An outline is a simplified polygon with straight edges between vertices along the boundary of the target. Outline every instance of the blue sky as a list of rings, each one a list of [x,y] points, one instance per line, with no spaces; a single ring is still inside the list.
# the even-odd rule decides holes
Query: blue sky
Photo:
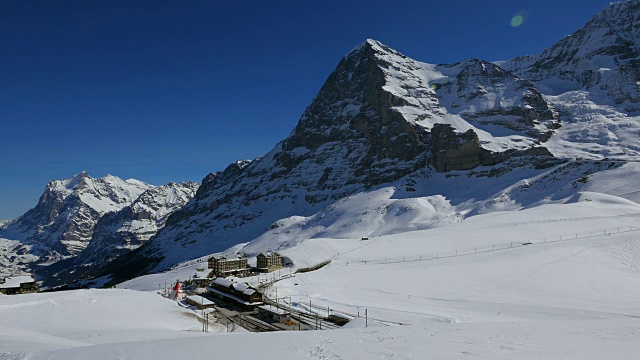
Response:
[[[343,55],[367,38],[374,38],[418,60],[433,63],[450,63],[470,58],[500,60],[539,52],[582,26],[609,2],[597,0],[511,0],[457,1],[447,0],[397,1],[224,1],[220,0],[130,1],[39,1],[7,0],[0,2],[0,66],[2,73],[0,95],[0,220],[16,217],[35,205],[48,180],[68,178],[84,170],[95,178],[110,174],[125,178],[136,178],[158,186],[171,181],[200,180],[210,172],[224,169],[230,162],[262,155],[290,133],[304,110]],[[513,16],[520,13],[526,14],[524,23],[517,27],[510,26]]]

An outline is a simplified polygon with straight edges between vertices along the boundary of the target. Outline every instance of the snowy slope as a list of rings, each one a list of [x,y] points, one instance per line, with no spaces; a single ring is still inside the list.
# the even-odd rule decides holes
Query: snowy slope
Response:
[[[353,51],[357,52],[364,46],[370,46],[376,50],[376,56],[385,75],[385,85],[383,89],[396,96],[401,100],[401,105],[393,107],[409,121],[431,130],[434,124],[449,124],[458,132],[474,131],[478,136],[482,147],[488,150],[501,152],[510,149],[527,149],[541,139],[546,140],[553,129],[559,126],[558,115],[542,96],[531,82],[519,78],[491,63],[474,59],[451,65],[436,65],[418,62],[370,38],[367,42]]]
[[[482,214],[506,211],[516,211],[552,203],[571,202],[582,191],[596,191],[617,196],[624,193],[635,194],[640,188],[634,181],[640,174],[637,164],[576,162],[569,162],[544,170],[525,168],[516,169],[499,177],[481,176],[430,174],[426,176],[409,176],[401,181],[373,190],[346,197],[327,207],[310,217],[291,217],[274,222],[268,231],[240,250],[253,256],[263,251],[286,249],[310,238],[331,238],[352,239],[385,235],[426,229],[455,227],[464,219]],[[628,180],[609,181],[613,178]]]
[[[201,326],[195,314],[178,306],[175,302],[164,298],[156,294],[124,290],[114,289],[110,290],[80,290],[52,293],[30,294],[15,296],[0,296],[0,359],[6,358],[4,354],[16,351],[27,351],[31,352],[80,347],[90,347],[100,344],[108,344],[159,339],[177,338],[197,335]],[[219,328],[212,326],[210,331],[215,331]]]
[[[315,272],[296,275],[295,281],[286,279],[278,285],[279,296],[288,297],[303,304],[311,299],[316,304],[355,313],[358,307],[371,309],[370,316],[387,320],[418,324],[436,321],[463,322],[553,320],[573,318],[603,318],[637,314],[638,281],[637,276],[640,244],[637,240],[640,217],[638,204],[590,194],[572,205],[550,205],[523,211],[479,216],[446,231],[439,229],[382,237],[368,242],[352,241],[353,250],[341,249],[339,258],[329,266]],[[336,240],[323,240],[330,244]]]
[[[37,353],[28,356],[20,354],[6,355],[6,359],[16,360],[27,359],[73,360],[96,359],[152,359],[167,360],[185,357],[196,360],[209,360],[214,352],[217,357],[240,359],[253,359],[256,355],[254,349],[259,349],[261,360],[290,359],[418,359],[422,358],[508,360],[516,358],[525,360],[558,358],[565,359],[626,359],[639,351],[636,320],[632,319],[594,320],[519,323],[441,324],[436,323],[422,327],[374,327],[346,330],[316,332],[255,334],[235,334],[215,336],[112,344]]]
[[[498,177],[480,176],[470,181],[467,175],[451,177],[438,174],[430,174],[428,183],[412,177],[388,186],[346,197],[308,217],[291,217],[277,221],[262,235],[249,243],[228,249],[227,253],[245,253],[252,257],[263,251],[279,251],[289,258],[295,267],[304,267],[322,262],[361,246],[368,246],[385,237],[405,239],[397,244],[397,253],[392,247],[383,251],[387,258],[415,257],[421,247],[425,257],[441,253],[451,254],[458,250],[484,249],[493,245],[506,246],[514,242],[512,232],[499,233],[501,229],[508,227],[512,222],[523,230],[516,244],[528,241],[542,241],[562,236],[566,238],[621,227],[636,225],[624,217],[639,213],[640,187],[636,180],[640,174],[640,165],[636,163],[592,162],[564,163],[546,170],[519,169]],[[123,286],[138,289],[150,290],[174,278],[186,279],[192,276],[200,262],[190,260],[168,273],[151,275],[127,282]],[[486,231],[491,244],[466,242],[462,244],[450,241],[454,235],[462,231],[460,238],[471,237],[480,229],[467,230],[467,224],[475,223],[479,219],[496,219]],[[575,218],[584,218],[584,222],[571,222]],[[369,237],[371,241],[358,241],[362,237]],[[406,239],[419,239],[418,244]]]
[[[640,295],[638,273],[640,266],[640,205],[621,197],[592,192],[583,192],[563,201],[517,211],[497,212],[468,218],[453,226],[374,237],[369,240],[316,238],[304,240],[282,252],[296,262],[314,262],[334,258],[330,266],[277,282],[268,293],[274,298],[276,286],[280,298],[305,311],[310,300],[316,306],[363,316],[367,308],[370,328],[363,328],[364,319],[358,319],[347,329],[315,332],[223,335],[201,338],[134,342],[78,347],[32,354],[35,359],[79,359],[86,357],[105,359],[114,356],[136,359],[151,356],[167,359],[179,355],[197,359],[210,357],[213,348],[216,354],[237,358],[251,358],[256,355],[246,348],[247,342],[260,349],[262,356],[268,359],[284,356],[303,359],[347,358],[360,359],[392,357],[406,359],[420,358],[426,355],[447,359],[530,359],[551,358],[574,359],[629,359],[640,349],[637,300]],[[182,268],[152,277],[147,276],[127,282],[126,287],[156,289],[188,270]],[[618,178],[632,169],[625,166],[611,170],[611,178]],[[631,185],[624,179],[610,189],[626,192]],[[593,189],[601,186],[590,181],[583,186]],[[10,356],[20,360],[26,355],[19,353]],[[18,346],[12,350],[23,352],[28,348]],[[398,321],[405,326],[387,325]],[[387,323],[381,326],[376,319]]]
[[[547,99],[564,115],[562,125],[545,145],[555,156],[566,158],[584,158],[597,159],[610,158],[637,161],[640,157],[640,116],[629,114],[615,106],[609,105],[607,99],[596,93],[582,90],[567,92],[557,96],[547,96]]]

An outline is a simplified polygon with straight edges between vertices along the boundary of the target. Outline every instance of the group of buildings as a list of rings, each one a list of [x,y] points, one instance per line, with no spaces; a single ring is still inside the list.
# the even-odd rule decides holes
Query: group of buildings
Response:
[[[266,273],[283,269],[284,261],[283,257],[277,252],[258,253],[257,259],[257,263],[255,267],[249,266],[247,254],[240,254],[231,256],[219,255],[208,258],[208,269],[197,269],[192,281],[198,287],[206,287],[208,293],[212,296],[226,300],[231,300],[242,306],[249,307],[260,305],[263,303],[262,294],[256,289],[246,283],[236,282],[226,278],[232,276],[242,277],[254,273]]]
[[[251,307],[259,305],[262,305],[263,301],[262,294],[256,289],[245,283],[235,282],[222,277],[218,277],[212,281],[210,285],[207,289],[208,293],[213,296],[225,300],[231,300],[244,307]]]
[[[253,272],[266,273],[283,269],[284,259],[278,252],[264,252],[257,255],[257,263],[255,268],[251,268],[248,263],[248,258],[245,254],[241,254],[233,256],[220,255],[209,258],[208,262],[208,266],[214,276],[221,277],[226,277],[231,275],[238,276],[245,276]]]
[[[37,285],[35,279],[30,275],[25,275],[21,276],[8,277],[0,278],[0,293],[7,295],[10,295],[37,291]]]

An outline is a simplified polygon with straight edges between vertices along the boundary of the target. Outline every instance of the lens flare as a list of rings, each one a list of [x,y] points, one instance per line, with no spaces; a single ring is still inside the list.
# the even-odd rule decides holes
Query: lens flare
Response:
[[[515,13],[510,22],[510,25],[515,28],[515,27],[519,27],[523,25],[528,20],[529,16],[528,12],[522,10]]]
[[[514,27],[518,27],[522,25],[524,21],[524,20],[523,16],[519,15],[515,15],[511,20],[511,26]]]

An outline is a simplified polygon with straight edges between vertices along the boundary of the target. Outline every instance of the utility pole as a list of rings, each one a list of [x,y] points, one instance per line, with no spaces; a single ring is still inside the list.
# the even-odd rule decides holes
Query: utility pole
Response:
[[[368,327],[368,309],[365,309],[365,327]]]

